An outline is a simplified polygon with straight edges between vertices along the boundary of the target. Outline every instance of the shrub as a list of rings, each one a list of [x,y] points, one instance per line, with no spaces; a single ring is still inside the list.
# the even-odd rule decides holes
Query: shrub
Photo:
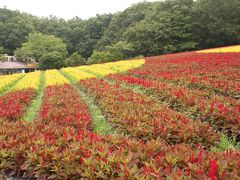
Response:
[[[128,43],[124,41],[120,41],[115,44],[111,46],[107,46],[106,48],[107,50],[111,55],[111,60],[115,61],[118,60],[122,60],[128,58],[130,58],[131,57],[134,50],[133,45],[130,43]]]
[[[40,57],[39,63],[39,67],[42,69],[59,69],[63,67],[64,67],[65,64],[63,58],[61,54],[55,51],[51,52],[46,53]]]
[[[74,53],[70,56],[70,57],[65,60],[65,64],[68,66],[75,67],[73,66],[78,66],[86,64],[86,59],[84,58],[76,52]]]
[[[94,51],[94,53],[90,56],[92,57],[88,58],[87,64],[94,64],[108,62],[112,59],[111,56],[112,55],[108,52],[102,51]]]

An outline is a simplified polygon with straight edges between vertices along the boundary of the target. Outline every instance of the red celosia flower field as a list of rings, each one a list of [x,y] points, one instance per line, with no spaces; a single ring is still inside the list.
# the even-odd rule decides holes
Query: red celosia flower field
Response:
[[[41,111],[40,114],[42,122],[45,123],[55,122],[63,126],[67,125],[70,126],[76,127],[81,129],[85,129],[89,130],[91,127],[91,115],[85,102],[79,97],[77,92],[76,91],[71,85],[67,84],[63,85],[57,86],[48,86],[45,90],[44,98]]]
[[[240,52],[203,52],[199,51],[166,55],[145,58],[145,64],[138,68],[104,77],[97,77],[97,72],[87,76],[86,73],[91,73],[90,67],[84,74],[81,69],[72,71],[81,73],[87,77],[96,77],[79,81],[66,71],[42,72],[39,87],[35,89],[31,88],[6,92],[1,94],[0,99],[0,176],[33,179],[176,179],[240,179],[240,118]],[[104,116],[104,122],[112,128],[106,133],[98,133],[96,120]],[[26,121],[26,113],[35,107],[34,121]],[[234,148],[221,147],[223,135]],[[46,77],[48,84],[44,84],[44,76]],[[96,106],[99,110],[96,114]]]
[[[84,87],[89,90],[90,93],[97,97],[96,100],[101,106],[100,107],[105,114],[109,116],[109,120],[120,132],[124,132],[128,135],[141,140],[148,140],[160,138],[170,144],[183,143],[183,142],[195,145],[202,143],[207,146],[213,146],[219,139],[219,134],[215,132],[209,124],[198,121],[191,121],[188,117],[165,106],[160,104],[152,98],[136,93],[131,90],[122,88],[119,84],[111,85],[103,80],[92,79],[80,82],[80,86]]]
[[[36,91],[33,89],[28,89],[24,90],[19,90],[14,92],[10,92],[0,98],[0,119],[2,119],[6,121],[15,121],[21,118],[26,110],[27,107],[35,97],[36,95]]]

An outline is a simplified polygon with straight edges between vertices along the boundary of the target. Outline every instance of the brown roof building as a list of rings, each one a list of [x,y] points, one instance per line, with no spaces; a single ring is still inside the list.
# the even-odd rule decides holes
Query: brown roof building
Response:
[[[7,61],[3,61],[5,62],[0,62],[0,74],[6,74],[21,73],[25,73],[32,72],[38,69],[38,64],[33,62],[31,63],[19,62]]]

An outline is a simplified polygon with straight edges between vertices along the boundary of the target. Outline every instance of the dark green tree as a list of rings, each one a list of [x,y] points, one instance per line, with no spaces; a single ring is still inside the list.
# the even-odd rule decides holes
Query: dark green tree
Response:
[[[3,47],[0,47],[0,61],[3,61],[4,59],[4,54],[3,56],[4,51]]]
[[[49,69],[59,69],[65,66],[64,60],[61,53],[60,53],[56,51],[50,51],[52,52],[47,52],[42,55],[39,60],[39,67],[44,70]]]
[[[78,41],[75,46],[75,51],[79,52],[82,56],[86,58],[90,57],[94,50],[94,47],[101,38],[102,37],[105,30],[108,26],[111,20],[112,16],[113,15],[104,14],[106,15],[98,15],[83,22],[82,29],[79,30],[79,36],[74,38],[79,40]]]
[[[34,31],[34,27],[31,21],[31,16],[24,13],[21,13],[17,11],[12,11],[5,8],[0,8],[0,46],[1,46],[5,49],[5,53],[12,55],[13,55],[15,49],[19,47],[20,47],[23,42],[27,40],[26,39],[29,33]]]
[[[146,55],[154,55],[173,52],[178,52],[183,51],[190,50],[194,49],[197,43],[193,40],[192,27],[191,8],[194,0],[168,0],[166,1],[156,3],[152,12],[148,14],[146,18],[135,26],[130,28],[126,31],[125,36],[126,41],[132,43],[135,50],[135,55],[141,54]]]
[[[111,56],[111,59],[112,61],[121,60],[132,57],[132,55],[134,51],[133,45],[130,43],[128,43],[124,41],[120,41],[115,44],[111,46],[108,46],[106,47],[107,53],[108,51]]]
[[[31,33],[28,38],[28,42],[24,43],[20,49],[17,49],[15,53],[16,53],[17,57],[22,58],[35,58],[37,62],[38,62],[41,56],[47,53],[52,52],[58,52],[61,56],[64,60],[65,59],[68,53],[66,48],[66,44],[59,38],[56,37],[52,35],[44,35],[40,33]]]
[[[71,40],[70,38],[72,34],[73,30],[72,29],[69,25],[67,21],[61,18],[57,18],[56,16],[48,16],[50,17],[42,18],[34,18],[33,20],[33,24],[35,28],[36,31],[45,34],[49,35],[53,35],[60,38],[67,44],[67,48],[70,53],[72,53],[73,49],[73,45],[71,44]]]
[[[105,50],[106,45],[107,46],[111,46],[124,39],[124,34],[128,28],[135,26],[138,22],[142,21],[151,10],[154,4],[155,3],[143,2],[141,3],[135,4],[122,12],[120,12],[114,15],[109,25],[104,32],[103,36],[101,38],[97,43],[95,47],[98,50]]]
[[[101,51],[94,51],[92,55],[90,55],[92,56],[88,58],[87,63],[88,65],[93,64],[108,62],[112,60],[112,57],[110,53],[109,52]]]
[[[78,66],[86,64],[86,59],[84,58],[76,52],[74,53],[70,56],[70,57],[65,60],[65,64],[68,66],[75,67],[73,66]]]
[[[193,32],[196,42],[198,42],[198,48],[202,49],[212,47],[224,46],[229,45],[239,44],[240,42],[240,2],[239,0],[199,0],[194,3],[192,10],[193,24]]]

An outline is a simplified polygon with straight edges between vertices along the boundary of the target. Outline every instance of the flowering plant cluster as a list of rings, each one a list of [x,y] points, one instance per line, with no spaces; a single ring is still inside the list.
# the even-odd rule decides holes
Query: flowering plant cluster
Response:
[[[89,72],[91,72],[96,75],[103,76],[105,76],[111,74],[115,74],[119,72],[124,72],[131,69],[139,67],[145,63],[145,60],[141,59],[137,60],[133,60],[123,61],[115,62],[100,64],[96,64],[89,66],[82,66],[78,67],[78,69]]]
[[[240,46],[238,45],[234,46],[232,46],[226,47],[216,48],[203,50],[197,51],[200,53],[223,53],[236,52],[240,52]]]
[[[190,89],[183,86],[175,85],[173,83],[165,82],[144,78],[135,77],[128,75],[112,75],[107,78],[117,81],[121,83],[123,82],[132,85],[137,85],[143,87],[145,91],[148,95],[155,96],[159,100],[163,102],[168,104],[168,106],[174,109],[179,112],[186,114],[193,119],[196,120],[196,119],[209,122],[219,130],[232,137],[235,137],[237,141],[240,141],[240,136],[239,132],[240,126],[240,107],[239,100],[223,96],[217,95],[216,94],[212,95],[210,90],[204,90]]]
[[[61,70],[65,73],[66,73],[74,78],[79,81],[80,80],[88,79],[91,78],[95,78],[96,76],[92,74],[86,72],[77,68],[69,67],[71,68],[64,68]]]
[[[12,83],[17,80],[23,76],[22,74],[15,74],[11,75],[4,75],[0,76],[0,94]]]
[[[58,85],[67,84],[65,83],[70,83],[68,79],[67,79],[62,75],[61,74],[61,73],[56,70],[47,70],[45,73],[45,86]]]
[[[135,60],[121,61],[108,63],[100,64],[96,64],[88,66],[70,67],[64,68],[60,70],[73,78],[78,81],[81,80],[89,79],[90,78],[94,78],[98,76],[105,76],[111,74],[115,74],[119,72],[124,72],[130,69],[139,67],[145,63],[146,62],[142,59],[138,59],[140,60]]]
[[[137,75],[142,77],[151,78],[163,81],[172,82],[191,88],[206,89],[211,90],[220,94],[229,96],[233,98],[239,97],[240,93],[240,84],[239,80],[240,74],[239,69],[240,63],[239,59],[240,53],[200,53],[189,52],[185,53],[181,53],[159,56],[147,58],[144,67],[131,71],[131,74]]]
[[[14,92],[9,92],[3,96],[0,97],[0,119],[4,120],[5,121],[15,121],[23,117],[24,114],[27,108],[31,103],[31,101],[36,97],[36,93],[37,94],[35,89],[30,88],[30,89],[19,90]]]
[[[36,89],[38,89],[39,85],[39,84],[41,73],[40,71],[36,71],[36,72],[29,73],[25,75],[22,79],[15,84],[11,90],[11,91],[25,89],[31,88]]]
[[[103,137],[89,131],[69,126],[62,126],[55,122],[51,122],[47,124],[37,121],[31,124],[24,122],[8,122],[0,120],[1,129],[0,142],[0,169],[5,169],[5,173],[15,175],[15,177],[33,177],[41,179],[66,179],[79,178],[102,179],[116,178],[127,179],[179,179],[208,179],[206,178],[216,179],[220,178],[225,179],[237,179],[240,175],[239,166],[240,153],[230,151],[219,153],[209,152],[199,147],[194,149],[190,146],[185,144],[179,144],[170,147],[158,140],[151,140],[146,142],[130,139],[123,137],[113,137],[109,136]]]
[[[214,132],[210,125],[207,123],[203,123],[199,121],[191,121],[188,117],[169,108],[163,105],[161,105],[155,100],[146,96],[136,93],[129,89],[122,88],[119,84],[111,85],[103,80],[93,79],[82,81],[79,82],[80,86],[85,87],[92,96],[94,96],[100,108],[110,120],[113,126],[131,137],[137,138],[143,140],[147,140],[160,138],[165,141],[171,144],[186,142],[186,143],[195,144],[201,143],[208,147],[213,145],[219,141],[219,134]]]
[[[63,126],[64,125],[72,126],[77,127],[80,129],[90,129],[91,127],[91,115],[86,104],[79,96],[76,90],[69,84],[63,84],[65,85],[51,86],[46,87],[44,95],[43,103],[40,112],[40,117],[39,117],[44,124],[47,124],[51,122],[55,122]]]
[[[240,179],[240,153],[239,149],[214,152],[212,148],[218,147],[221,133],[240,141],[240,84],[240,52],[236,50],[237,46],[224,49],[210,50],[206,53],[201,52],[190,52],[151,57],[141,60],[124,61],[72,68],[65,68],[60,71],[50,70],[42,74],[38,72],[22,75],[0,76],[0,178],[2,174],[16,178],[37,179],[213,179]],[[97,121],[103,127],[107,127],[112,130],[110,134],[100,135],[96,133]],[[34,108],[37,113],[33,115],[34,122],[22,121],[22,117]],[[116,72],[125,72],[120,75]],[[8,88],[1,93],[8,86],[13,88]]]

